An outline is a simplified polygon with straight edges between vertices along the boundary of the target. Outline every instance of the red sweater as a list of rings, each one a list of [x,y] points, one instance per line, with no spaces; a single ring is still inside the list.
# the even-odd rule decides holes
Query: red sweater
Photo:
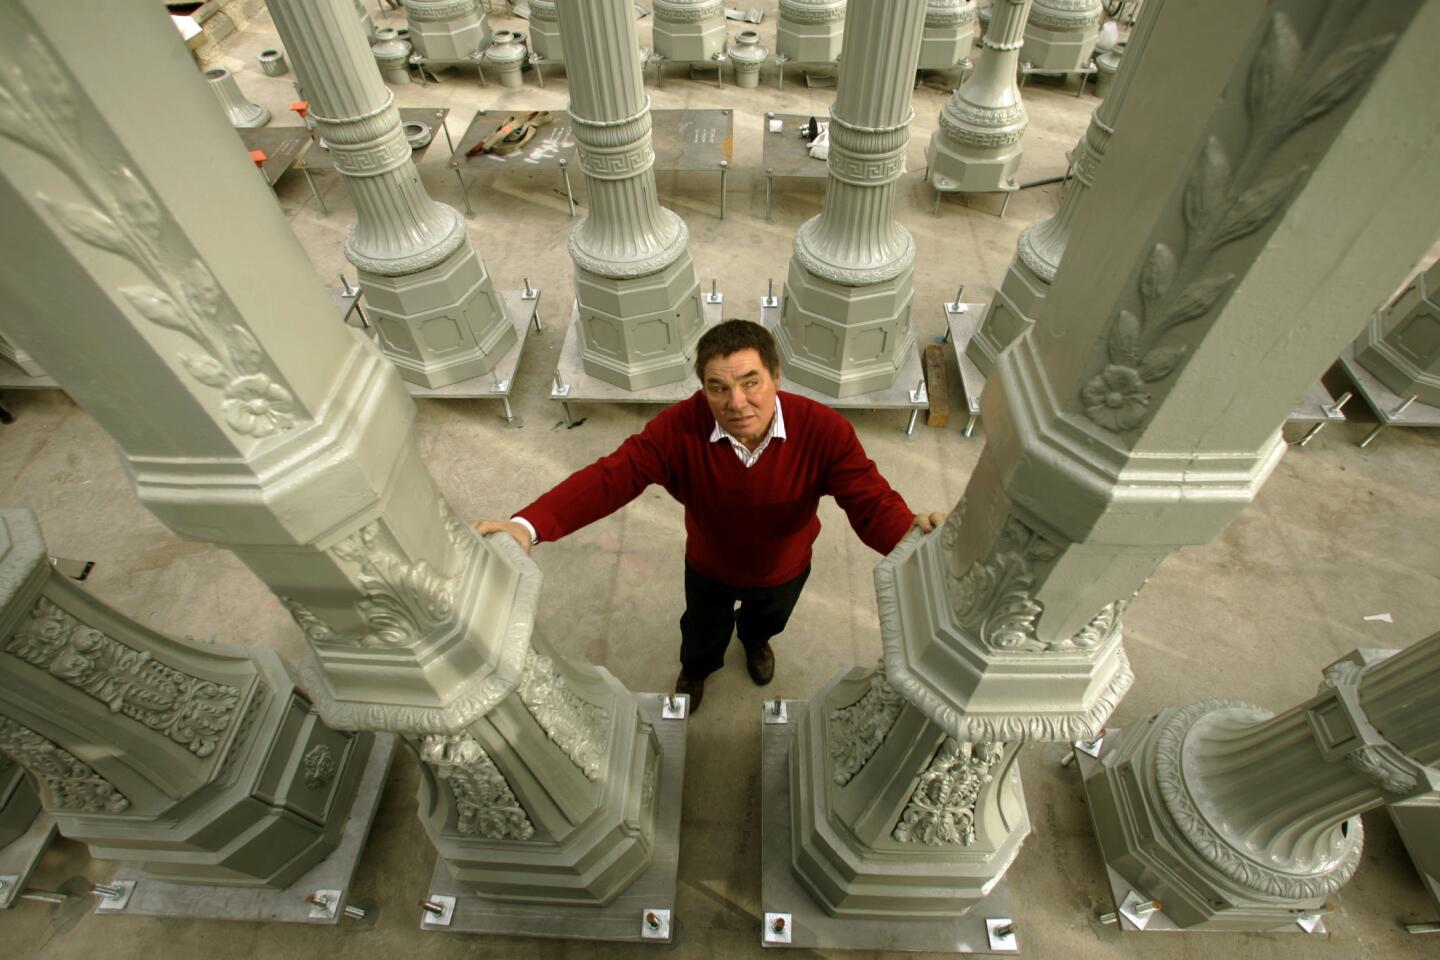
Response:
[[[771,442],[754,466],[746,468],[728,442],[709,440],[715,421],[703,396],[699,392],[661,412],[611,454],[577,472],[516,514],[531,522],[541,540],[555,540],[604,517],[636,498],[649,484],[660,484],[685,507],[688,563],[700,573],[735,587],[773,586],[795,578],[808,566],[821,525],[816,510],[821,495],[833,495],[862,541],[883,555],[892,551],[913,523],[913,514],[901,496],[891,488],[865,453],[850,423],[830,408],[794,394],[780,393],[788,438]]]

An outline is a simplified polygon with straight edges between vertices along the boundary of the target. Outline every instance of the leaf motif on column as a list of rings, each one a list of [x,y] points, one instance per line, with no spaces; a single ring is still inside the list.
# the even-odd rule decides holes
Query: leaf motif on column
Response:
[[[69,812],[119,814],[129,809],[130,801],[112,784],[87,764],[45,737],[7,717],[0,716],[0,754],[7,755],[27,771],[41,787],[47,809]]]
[[[101,125],[86,129],[84,140],[77,119],[78,93],[56,58],[40,39],[24,12],[13,4],[0,8],[0,136],[50,161],[75,187],[81,199],[59,199],[40,192],[35,196],[62,230],[81,242],[125,259],[144,276],[146,283],[119,286],[115,292],[147,321],[184,335],[205,351],[203,356],[180,354],[181,364],[200,384],[224,391],[221,407],[227,426],[238,434],[258,439],[289,431],[302,420],[289,388],[280,379],[202,261],[177,252],[190,246],[181,229],[167,216],[151,189],[123,159],[125,151],[117,141],[97,145],[93,140],[107,135]],[[223,304],[234,318],[220,316]]]
[[[1146,385],[1167,378],[1184,362],[1186,345],[1161,343],[1170,330],[1210,315],[1233,289],[1235,275],[1211,271],[1210,262],[1217,249],[1261,230],[1287,207],[1310,170],[1303,164],[1281,175],[1260,180],[1263,169],[1286,139],[1344,102],[1376,71],[1382,52],[1395,42],[1392,34],[1352,44],[1324,57],[1307,49],[1285,12],[1274,12],[1246,76],[1244,101],[1227,98],[1225,109],[1245,112],[1251,126],[1236,159],[1217,136],[1209,136],[1192,165],[1181,199],[1182,256],[1165,243],[1154,243],[1138,280],[1139,313],[1118,309],[1106,341],[1108,362],[1079,388],[1079,401],[1087,417],[1101,429],[1120,434],[1141,428],[1148,418],[1151,395]],[[1214,129],[1224,129],[1228,119],[1218,118]],[[1307,56],[1314,65],[1306,72]],[[1189,278],[1177,286],[1176,277]]]
[[[420,740],[421,759],[432,766],[439,781],[447,787],[456,806],[457,821],[456,828],[459,833],[494,840],[530,840],[536,831],[533,824],[502,773],[485,750],[468,733],[453,736],[429,735]]]
[[[550,739],[560,747],[590,781],[598,782],[602,773],[608,748],[610,711],[580,697],[559,672],[551,659],[531,649],[527,652],[524,671],[518,691],[521,702]]]
[[[838,786],[844,786],[861,770],[882,744],[895,724],[905,704],[905,700],[886,680],[883,661],[871,676],[868,688],[863,696],[853,704],[832,711],[829,718],[828,738],[833,780]]]
[[[231,725],[239,703],[239,691],[232,686],[196,678],[152,659],[152,654],[131,647],[78,620],[42,595],[29,615],[7,643],[4,651],[107,704],[110,710],[130,718],[180,744],[200,758],[211,756]]]
[[[994,742],[973,743],[947,738],[918,782],[892,834],[894,840],[904,843],[921,843],[931,846],[957,845],[968,846],[975,841],[975,809],[982,788],[993,780],[991,769],[1002,760],[1005,744]]]

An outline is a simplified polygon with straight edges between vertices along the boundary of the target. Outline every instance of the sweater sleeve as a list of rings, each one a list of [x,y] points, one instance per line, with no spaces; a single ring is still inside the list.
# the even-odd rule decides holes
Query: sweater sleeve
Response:
[[[642,432],[628,438],[612,453],[577,471],[529,505],[514,514],[531,523],[542,541],[557,540],[614,512],[636,498],[650,484],[665,484],[670,479],[672,459],[668,452],[676,433],[676,409],[672,408],[649,420]]]
[[[831,433],[830,456],[825,482],[825,492],[831,494],[846,514],[852,528],[864,543],[883,555],[892,551],[913,525],[914,514],[899,493],[891,487],[865,452],[848,420],[831,412],[833,418],[827,426],[826,433]]]

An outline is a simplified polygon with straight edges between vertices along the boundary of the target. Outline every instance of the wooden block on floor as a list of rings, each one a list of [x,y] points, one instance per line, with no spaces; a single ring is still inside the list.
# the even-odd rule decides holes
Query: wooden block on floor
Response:
[[[947,426],[949,418],[949,397],[946,381],[946,369],[943,345],[931,344],[924,348],[924,374],[926,379],[929,407],[926,417],[927,426],[941,428]]]

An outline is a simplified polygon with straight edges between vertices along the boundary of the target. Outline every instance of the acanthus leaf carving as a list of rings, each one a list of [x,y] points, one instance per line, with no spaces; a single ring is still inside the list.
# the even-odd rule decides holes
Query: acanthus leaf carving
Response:
[[[301,762],[301,768],[305,784],[312,789],[322,789],[328,786],[333,780],[338,768],[333,752],[327,744],[317,744],[305,753]]]
[[[597,782],[602,775],[608,747],[609,710],[581,698],[560,673],[551,659],[531,649],[527,652],[524,671],[518,691],[521,702],[550,739],[560,747],[590,781]]]
[[[992,768],[1001,761],[1005,744],[994,742],[971,743],[947,737],[927,769],[921,776],[892,832],[893,840],[904,843],[923,843],[930,846],[958,845],[967,846],[976,840],[975,811],[982,788],[993,780]]]
[[[830,712],[828,737],[833,781],[840,786],[845,786],[865,765],[884,741],[897,721],[905,703],[899,693],[886,681],[883,661],[870,678],[868,688],[863,696],[854,703]]]
[[[43,595],[5,647],[6,652],[105,703],[112,712],[119,713],[165,735],[200,758],[211,756],[232,724],[241,696],[235,687],[193,677],[157,661],[148,652],[136,650],[79,621]]]
[[[116,814],[127,812],[131,805],[130,800],[117,788],[88,765],[55,743],[8,717],[0,716],[0,753],[8,756],[32,775],[40,786],[47,800],[46,808],[66,812]]]
[[[449,791],[456,807],[456,828],[459,833],[491,840],[530,840],[535,834],[534,826],[503,774],[482,746],[468,734],[424,736],[420,744],[421,759],[433,767],[437,778]]]

